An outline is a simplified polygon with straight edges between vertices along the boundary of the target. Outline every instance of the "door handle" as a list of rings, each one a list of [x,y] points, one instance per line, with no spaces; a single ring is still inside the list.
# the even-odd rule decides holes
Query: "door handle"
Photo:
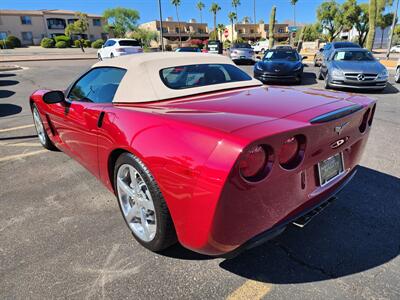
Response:
[[[102,111],[99,116],[97,124],[97,127],[100,127],[98,128],[102,127],[103,121],[105,114],[105,113],[106,112]]]

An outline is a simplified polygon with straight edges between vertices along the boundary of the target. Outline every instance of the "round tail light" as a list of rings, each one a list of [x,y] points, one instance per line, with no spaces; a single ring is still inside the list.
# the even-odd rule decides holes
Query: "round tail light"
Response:
[[[250,181],[254,181],[258,179],[259,175],[261,175],[265,169],[268,158],[268,155],[262,146],[256,145],[245,150],[242,154],[239,164],[239,169],[241,176],[245,179]]]
[[[298,135],[289,138],[283,142],[282,146],[279,153],[278,159],[281,166],[286,169],[293,169],[297,167],[302,161],[305,147],[305,137],[301,136],[302,135]]]

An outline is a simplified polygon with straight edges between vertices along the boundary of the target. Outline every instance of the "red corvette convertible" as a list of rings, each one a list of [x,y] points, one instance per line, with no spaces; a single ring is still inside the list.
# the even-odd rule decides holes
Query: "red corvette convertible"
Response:
[[[317,212],[324,208],[353,176],[367,141],[376,106],[375,101],[362,96],[308,89],[293,89],[289,87],[266,87],[238,68],[226,57],[211,54],[173,53],[156,53],[130,56],[99,62],[63,91],[37,90],[29,99],[40,143],[47,149],[58,148],[82,164],[116,195],[124,219],[138,242],[152,251],[159,251],[178,241],[191,250],[210,255],[231,255],[254,246],[279,234],[291,223],[302,226]]]

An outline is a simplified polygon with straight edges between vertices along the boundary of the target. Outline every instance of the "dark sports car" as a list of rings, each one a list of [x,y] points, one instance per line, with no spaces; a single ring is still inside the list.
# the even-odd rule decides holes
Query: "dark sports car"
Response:
[[[255,64],[254,69],[254,77],[258,79],[264,83],[271,81],[295,81],[296,83],[300,83],[302,79],[303,72],[304,66],[302,62],[303,58],[304,59],[308,57],[302,57],[296,50],[292,49],[272,49],[267,51],[266,51],[264,56],[262,60]]]

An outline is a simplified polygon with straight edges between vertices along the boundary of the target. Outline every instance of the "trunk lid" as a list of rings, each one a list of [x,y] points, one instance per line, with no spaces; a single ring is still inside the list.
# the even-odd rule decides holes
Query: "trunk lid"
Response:
[[[139,105],[141,109],[178,121],[191,123],[197,125],[211,128],[225,132],[232,132],[248,126],[284,118],[293,118],[297,121],[303,121],[308,122],[311,118],[330,110],[338,109],[349,106],[354,105],[350,98],[349,94],[338,92],[331,92],[312,89],[295,89],[287,87],[257,87],[255,88],[243,89],[173,100]],[[303,113],[312,109],[312,114]],[[321,106],[321,110],[315,109]],[[327,109],[322,109],[325,105]],[[135,105],[136,109],[138,104]]]

